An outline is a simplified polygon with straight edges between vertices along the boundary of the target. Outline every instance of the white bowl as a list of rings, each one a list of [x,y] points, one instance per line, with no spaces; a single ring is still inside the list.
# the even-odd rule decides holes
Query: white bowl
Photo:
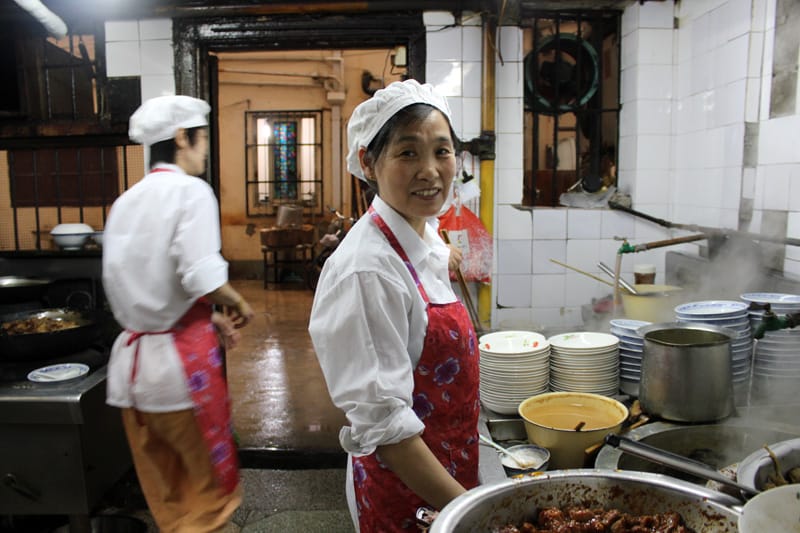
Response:
[[[52,234],[52,237],[56,245],[65,250],[79,250],[84,246],[91,234],[92,233],[80,233],[68,234]]]
[[[94,232],[94,230],[90,225],[81,223],[63,223],[55,226],[51,231],[51,235],[72,234],[83,234],[88,233],[90,234]]]
[[[738,520],[739,532],[744,533],[785,532],[796,532],[800,530],[800,485],[794,484],[773,488],[760,493],[746,503]]]
[[[92,233],[92,238],[97,245],[102,247],[103,243],[103,231],[96,231]]]

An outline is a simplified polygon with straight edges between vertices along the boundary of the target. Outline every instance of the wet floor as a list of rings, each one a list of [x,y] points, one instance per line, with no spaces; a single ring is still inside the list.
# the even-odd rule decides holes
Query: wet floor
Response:
[[[227,354],[227,370],[234,426],[240,440],[243,459],[282,455],[300,457],[304,456],[344,457],[338,442],[338,433],[345,420],[344,415],[331,403],[307,328],[314,292],[299,286],[285,284],[264,288],[262,280],[235,281],[231,283],[250,303],[256,314],[255,319],[242,330],[242,342]]]

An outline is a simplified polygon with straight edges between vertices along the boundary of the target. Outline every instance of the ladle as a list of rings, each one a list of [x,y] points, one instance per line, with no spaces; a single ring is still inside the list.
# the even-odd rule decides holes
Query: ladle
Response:
[[[524,469],[529,467],[533,465],[535,461],[528,460],[523,458],[517,454],[499,445],[489,438],[479,433],[480,440],[500,451],[510,457],[518,464],[519,468]]]
[[[604,439],[607,444],[622,451],[649,461],[669,467],[673,469],[722,484],[737,489],[740,493],[749,497],[759,493],[758,489],[740,484],[732,480],[705,464],[671,452],[625,437],[614,434],[608,434]]]
[[[620,277],[619,280],[619,284],[629,292],[634,295],[639,294],[635,287],[630,284],[626,281]],[[602,262],[598,262],[597,266],[605,273],[613,279],[615,278],[615,274],[613,270],[604,263]]]

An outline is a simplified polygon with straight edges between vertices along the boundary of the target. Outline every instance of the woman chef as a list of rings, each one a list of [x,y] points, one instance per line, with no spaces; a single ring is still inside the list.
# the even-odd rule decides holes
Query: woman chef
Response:
[[[114,342],[108,369],[107,404],[122,408],[123,422],[141,487],[160,532],[220,532],[241,502],[236,448],[232,436],[229,406],[220,348],[214,324],[218,324],[227,340],[236,340],[232,328],[244,326],[254,315],[252,308],[227,282],[227,263],[220,254],[220,234],[217,201],[209,184],[197,177],[204,173],[208,149],[207,115],[211,107],[204,101],[186,96],[163,96],[146,101],[130,118],[129,136],[149,148],[151,171],[114,202],[104,229],[103,285],[116,320],[125,329]],[[227,307],[232,321],[217,312],[212,321],[212,303]]]
[[[428,85],[411,80],[391,84],[355,109],[348,125],[348,170],[378,189],[368,211],[354,226],[325,265],[315,294],[309,329],[333,402],[344,411],[350,424],[340,430],[340,443],[349,454],[347,496],[355,524],[362,533],[416,530],[415,511],[422,505],[439,509],[478,483],[478,352],[476,338],[468,314],[452,290],[448,274],[449,249],[437,233],[435,225],[457,171],[456,143],[447,102]]]

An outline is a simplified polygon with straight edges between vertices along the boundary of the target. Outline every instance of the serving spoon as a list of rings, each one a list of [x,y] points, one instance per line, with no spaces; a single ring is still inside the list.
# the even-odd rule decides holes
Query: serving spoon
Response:
[[[519,455],[501,446],[489,438],[479,433],[480,440],[511,457],[518,465],[519,468],[524,469],[529,467],[535,464],[535,461],[528,460],[523,458]]]

